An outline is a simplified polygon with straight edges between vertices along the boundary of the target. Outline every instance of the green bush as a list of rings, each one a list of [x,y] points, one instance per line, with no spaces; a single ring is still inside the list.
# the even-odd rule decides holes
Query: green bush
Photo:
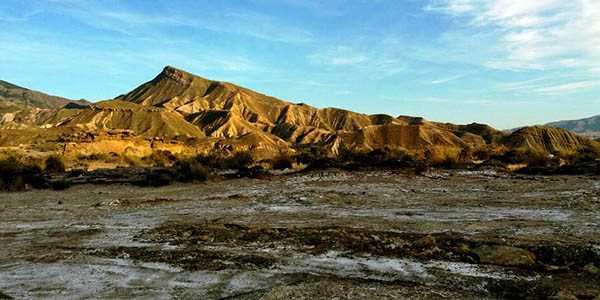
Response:
[[[51,155],[46,158],[45,163],[45,171],[49,172],[53,172],[57,173],[66,171],[65,170],[65,165],[63,160],[60,156],[56,155]]]

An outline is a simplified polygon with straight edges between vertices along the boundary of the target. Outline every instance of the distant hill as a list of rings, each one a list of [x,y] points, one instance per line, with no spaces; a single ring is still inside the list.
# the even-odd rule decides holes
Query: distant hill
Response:
[[[582,119],[574,120],[569,120],[554,122],[546,124],[548,126],[556,127],[568,130],[575,133],[591,138],[596,139],[600,139],[600,114],[592,117]]]
[[[77,136],[97,142],[92,136],[113,137],[123,135],[129,137],[139,137],[146,141],[163,140],[199,146],[226,151],[250,150],[263,156],[272,156],[299,146],[319,146],[334,154],[344,149],[368,150],[386,147],[403,147],[409,149],[424,149],[428,147],[462,148],[468,145],[504,145],[515,148],[524,147],[548,151],[576,151],[586,148],[600,148],[600,143],[576,135],[565,130],[547,127],[527,127],[510,134],[483,124],[458,125],[449,123],[432,122],[420,117],[404,116],[395,117],[382,114],[368,115],[337,108],[320,109],[303,103],[292,103],[262,94],[230,83],[206,79],[167,65],[156,77],[133,90],[114,99],[91,104],[47,95],[2,82],[2,90],[6,96],[2,100],[11,105],[10,110],[0,110],[0,145],[13,145],[40,142],[40,137],[73,141],[77,140],[66,136]],[[130,142],[119,142],[124,147],[132,147]],[[124,131],[120,133],[111,133],[111,129]],[[105,147],[115,148],[116,142]]]
[[[554,127],[564,129],[569,131],[586,137],[591,139],[600,140],[600,114],[592,117],[582,119],[572,120],[567,120],[548,123],[543,126],[547,126]],[[524,127],[518,127],[516,128],[504,130],[503,132],[512,133]]]
[[[55,96],[48,95],[41,92],[30,90],[5,81],[0,80],[0,111],[5,112],[13,110],[32,108],[51,109],[61,108],[68,104],[73,103],[81,105],[89,105],[89,101],[81,100],[77,101]]]

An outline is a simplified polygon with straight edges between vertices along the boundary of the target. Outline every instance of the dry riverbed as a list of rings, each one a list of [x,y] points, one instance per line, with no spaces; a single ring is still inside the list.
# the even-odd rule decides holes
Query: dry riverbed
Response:
[[[432,171],[420,177],[380,169],[376,171],[324,171],[273,176],[271,180],[237,179],[214,181],[201,184],[177,184],[160,188],[144,188],[128,185],[77,185],[65,191],[40,190],[0,194],[0,299],[246,299],[600,299],[600,178],[587,176],[523,176],[493,171]]]

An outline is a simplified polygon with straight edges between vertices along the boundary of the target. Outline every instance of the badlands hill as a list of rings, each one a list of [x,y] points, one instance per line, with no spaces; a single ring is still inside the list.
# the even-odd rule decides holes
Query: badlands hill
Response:
[[[37,106],[35,110],[25,108],[7,113],[0,112],[0,145],[13,146],[17,143],[38,142],[42,139],[68,141],[82,143],[98,143],[98,138],[90,140],[89,136],[121,136],[124,131],[129,139],[173,141],[195,149],[230,151],[250,150],[263,156],[269,156],[298,147],[311,145],[323,147],[334,153],[346,148],[366,150],[387,147],[402,147],[412,149],[422,149],[428,147],[442,147],[461,148],[470,145],[505,145],[511,147],[524,147],[550,151],[576,151],[586,148],[600,149],[600,143],[577,136],[565,130],[543,127],[526,128],[511,134],[500,131],[483,124],[458,125],[447,123],[432,122],[419,117],[401,116],[396,117],[380,114],[368,115],[335,108],[319,109],[306,104],[286,102],[230,83],[211,80],[168,66],[153,79],[128,93],[109,100],[87,106],[67,100],[55,105]],[[20,131],[18,139],[6,138]],[[125,142],[122,147],[132,147]],[[122,133],[109,133],[116,130]]]
[[[41,92],[31,90],[0,80],[0,112],[7,112],[19,110],[35,108],[44,109],[54,109],[61,108],[70,103],[81,105],[88,105],[89,102],[82,100],[75,101],[55,96],[48,95]]]

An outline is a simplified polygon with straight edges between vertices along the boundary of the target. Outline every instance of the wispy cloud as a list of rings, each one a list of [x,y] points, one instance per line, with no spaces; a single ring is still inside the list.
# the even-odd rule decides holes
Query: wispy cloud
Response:
[[[342,16],[346,14],[348,9],[348,0],[283,0],[257,0],[258,2],[270,4],[279,4],[284,3],[292,6],[304,8],[309,10],[316,15],[320,15],[338,17]]]
[[[571,93],[590,88],[600,86],[600,80],[591,80],[587,81],[583,81],[575,82],[564,84],[554,86],[542,87],[534,89],[533,91],[540,94],[551,95]]]
[[[367,59],[366,57],[362,55],[357,55],[359,56],[347,57],[336,57],[331,60],[331,64],[334,65],[351,65],[363,62]]]
[[[357,39],[357,40],[341,45],[326,47],[307,55],[307,60],[310,64],[332,68],[351,67],[358,74],[372,78],[382,78],[394,75],[404,71],[405,69],[404,61],[399,57],[395,49],[388,47],[381,42],[377,43]],[[369,44],[370,47],[364,46]]]
[[[459,79],[464,77],[468,75],[466,74],[458,74],[460,75],[456,75],[443,78],[435,80],[429,81],[428,84],[434,85],[441,84]]]

